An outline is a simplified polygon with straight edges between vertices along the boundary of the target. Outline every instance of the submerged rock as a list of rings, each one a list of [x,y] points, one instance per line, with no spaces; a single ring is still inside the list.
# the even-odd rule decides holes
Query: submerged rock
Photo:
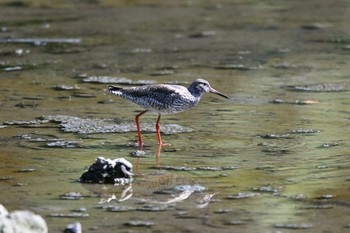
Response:
[[[134,81],[130,79],[123,77],[102,76],[101,76],[92,76],[88,77],[85,77],[82,81],[82,82],[89,83],[111,84],[135,85],[139,85],[152,84],[157,83],[153,80],[138,80]]]
[[[306,105],[319,103],[319,101],[315,100],[301,100],[289,101],[281,99],[275,99],[271,101],[270,102],[270,103],[277,104],[287,104],[302,105]]]
[[[55,85],[53,88],[56,90],[79,90],[80,88],[76,85],[72,86],[64,85]]]
[[[287,133],[294,134],[304,134],[317,133],[321,131],[317,129],[307,129],[299,128],[301,129],[291,130]]]
[[[82,227],[80,222],[76,222],[68,225],[67,226],[64,231],[64,233],[82,233]]]
[[[231,199],[243,199],[253,197],[260,196],[260,193],[247,193],[239,192],[239,193],[232,195],[231,195],[226,198]]]
[[[300,85],[293,85],[283,86],[288,90],[292,91],[311,92],[335,92],[350,91],[350,87],[347,84],[343,83],[320,83],[322,84],[318,84]]]
[[[47,225],[44,219],[39,215],[37,215],[30,211],[26,210],[12,211],[14,212],[9,213],[4,206],[0,204],[0,232],[3,233],[47,233],[48,229]]]
[[[294,229],[307,229],[312,227],[312,225],[310,224],[303,223],[299,224],[291,223],[278,223],[280,224],[275,224],[274,227],[277,228]]]
[[[273,193],[280,193],[283,189],[283,187],[279,186],[262,186],[258,187],[255,187],[251,189],[254,191],[264,192]]]
[[[123,224],[127,226],[142,227],[150,227],[154,225],[155,223],[151,221],[145,221],[137,220],[133,220],[131,221],[126,222]]]
[[[130,162],[123,158],[115,159],[114,160],[110,159],[106,159],[103,157],[98,157],[94,163],[90,166],[88,170],[84,172],[80,178],[80,182],[87,183],[94,183],[117,184],[123,184],[132,182],[132,175],[133,177],[132,169],[133,165]]]
[[[250,70],[254,69],[253,67],[249,67],[245,65],[241,64],[223,64],[225,65],[221,65],[215,66],[215,69],[228,70]]]
[[[115,132],[120,133],[136,131],[136,125],[133,123],[115,123],[109,119],[83,119],[78,117],[63,115],[51,115],[47,116],[43,116],[42,119],[46,121],[50,121],[59,122],[62,130],[66,132],[71,132],[84,134],[97,133],[108,133]],[[193,132],[192,128],[186,127],[180,125],[174,124],[170,124],[166,125],[161,125],[161,129],[162,133],[169,134],[174,134],[184,132]],[[141,123],[140,127],[145,131],[155,132],[155,124]]]
[[[264,139],[279,139],[283,138],[285,139],[289,139],[292,137],[288,134],[278,134],[268,133],[270,134],[258,135],[258,136]]]
[[[68,193],[67,193],[63,195],[60,196],[60,199],[65,200],[79,200],[84,199],[84,197],[81,193],[77,192],[70,192]]]

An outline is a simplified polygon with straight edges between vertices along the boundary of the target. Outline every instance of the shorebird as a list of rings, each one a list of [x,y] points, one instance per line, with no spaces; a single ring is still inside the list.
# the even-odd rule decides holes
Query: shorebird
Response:
[[[158,114],[158,118],[156,124],[156,131],[159,145],[167,145],[162,142],[160,131],[160,121],[161,115],[173,114],[193,108],[199,103],[203,94],[210,92],[228,99],[229,97],[212,88],[209,83],[209,82],[203,79],[196,79],[188,88],[179,85],[159,84],[152,84],[143,86],[129,87],[118,87],[110,85],[106,91],[129,100],[143,108],[144,110],[136,115],[135,118],[138,136],[138,146],[140,147],[144,146],[139,123],[139,117],[149,111]]]

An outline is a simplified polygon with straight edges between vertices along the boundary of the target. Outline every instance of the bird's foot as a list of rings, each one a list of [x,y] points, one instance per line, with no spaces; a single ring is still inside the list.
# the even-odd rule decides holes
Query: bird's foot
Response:
[[[140,149],[142,149],[145,145],[143,142],[139,143],[141,142],[137,142],[133,145],[136,145],[134,146]]]
[[[171,144],[169,143],[158,142],[158,145],[161,146],[171,146]]]

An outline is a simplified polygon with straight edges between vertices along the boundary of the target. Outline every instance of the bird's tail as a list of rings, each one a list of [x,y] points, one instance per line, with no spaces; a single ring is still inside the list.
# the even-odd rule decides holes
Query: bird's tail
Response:
[[[108,92],[116,95],[119,96],[123,93],[121,92],[122,88],[121,87],[117,87],[115,86],[109,85],[107,89],[106,88],[106,92]]]

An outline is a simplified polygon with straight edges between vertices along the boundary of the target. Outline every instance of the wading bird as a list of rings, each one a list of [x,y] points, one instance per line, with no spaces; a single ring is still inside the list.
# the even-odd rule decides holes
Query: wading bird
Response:
[[[162,142],[160,131],[160,121],[161,115],[173,114],[193,108],[198,104],[203,94],[210,92],[228,99],[229,97],[212,88],[209,83],[209,82],[203,79],[196,79],[188,88],[179,85],[157,84],[152,84],[143,86],[131,87],[121,87],[109,86],[106,91],[129,100],[143,108],[144,110],[136,115],[135,119],[138,135],[138,146],[142,148],[143,142],[139,122],[139,117],[148,111],[153,112],[158,114],[158,118],[156,124],[156,131],[159,145],[167,145]]]

